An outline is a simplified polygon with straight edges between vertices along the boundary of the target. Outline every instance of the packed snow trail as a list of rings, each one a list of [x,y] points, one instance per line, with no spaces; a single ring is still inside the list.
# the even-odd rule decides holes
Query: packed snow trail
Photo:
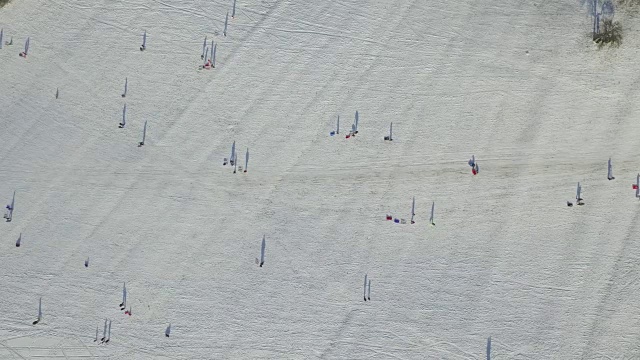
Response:
[[[1,222],[0,283],[0,358],[51,356],[142,359],[155,358],[361,358],[442,359],[483,358],[490,335],[492,358],[640,357],[640,328],[636,325],[640,270],[637,258],[638,201],[631,187],[639,170],[638,81],[636,22],[630,20],[622,48],[595,52],[590,40],[590,17],[575,1],[532,3],[501,0],[490,3],[472,0],[444,2],[342,0],[335,2],[237,1],[213,2],[166,0],[125,2],[19,0],[0,9],[3,38],[17,41],[0,49],[0,145],[0,198],[5,204],[16,190],[16,209],[11,222]],[[245,173],[220,164],[235,140],[240,152],[251,147],[251,171]],[[216,69],[200,70],[203,39],[215,42]],[[113,337],[107,346],[94,342],[96,325],[106,318],[113,322]],[[407,204],[416,196],[415,225],[385,222],[385,213],[411,220]],[[362,301],[362,273],[375,279],[373,301]],[[265,266],[253,264],[262,234],[269,234]],[[616,182],[604,179],[604,162],[614,158]],[[35,300],[44,299],[43,320],[33,327]],[[580,182],[585,205],[567,208]],[[473,153],[483,170],[473,177],[466,162]],[[118,308],[126,281],[127,309],[137,309],[130,317]],[[358,110],[358,135],[344,139]],[[339,115],[343,118],[343,135],[330,136]],[[434,200],[437,204],[437,226],[428,226]],[[30,39],[27,58],[18,57],[25,39]],[[144,146],[138,147],[146,121],[149,125]],[[126,126],[118,130],[126,101]],[[22,246],[13,246],[20,233],[26,234]],[[393,141],[383,141],[394,122]],[[139,50],[146,32],[146,49]]]

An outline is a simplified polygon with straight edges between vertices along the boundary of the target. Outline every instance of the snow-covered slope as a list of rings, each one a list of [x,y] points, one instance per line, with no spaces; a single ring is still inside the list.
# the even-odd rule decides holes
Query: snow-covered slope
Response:
[[[233,0],[128,0],[16,0],[0,10],[0,25],[15,44],[0,49],[0,201],[8,202],[16,189],[14,221],[0,224],[0,359],[106,357],[117,359],[321,358],[484,359],[487,337],[491,336],[493,359],[587,359],[640,357],[638,202],[631,187],[640,168],[640,136],[636,26],[630,17],[621,49],[597,51],[590,40],[591,18],[576,1],[313,1],[239,0],[226,37],[221,34]],[[221,164],[235,139],[241,164],[247,147],[251,155],[248,173],[236,173]],[[217,68],[198,71],[203,37],[217,42]],[[101,332],[105,317],[112,320],[111,341],[106,346],[93,342],[97,325]],[[409,220],[412,196],[416,196],[416,225],[385,222],[386,213]],[[586,206],[567,207],[580,180]],[[357,137],[344,139],[356,110],[361,114]],[[132,317],[118,309],[125,281]],[[364,274],[372,280],[370,303],[361,299]],[[256,265],[263,233],[267,238],[264,268]],[[466,162],[475,153],[481,172],[473,177]],[[337,115],[341,116],[341,136],[329,137]],[[606,181],[607,158],[612,157],[615,181]],[[138,148],[144,121],[149,123],[146,145]],[[33,326],[40,296],[44,315],[41,323]],[[27,37],[31,40],[27,60],[18,56]],[[432,200],[435,204],[435,228],[427,225]],[[128,115],[126,128],[117,129],[126,102]],[[382,141],[393,120],[394,142]],[[147,51],[139,51],[144,30],[148,32]],[[126,76],[128,96],[120,97]],[[22,232],[22,247],[13,245]],[[171,322],[171,338],[163,336]]]

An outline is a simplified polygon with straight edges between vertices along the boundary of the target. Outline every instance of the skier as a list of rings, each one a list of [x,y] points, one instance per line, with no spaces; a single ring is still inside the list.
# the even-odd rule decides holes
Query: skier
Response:
[[[6,208],[7,210],[3,216],[7,221],[7,222],[11,221],[12,211],[13,210],[11,206],[12,205],[6,205]]]

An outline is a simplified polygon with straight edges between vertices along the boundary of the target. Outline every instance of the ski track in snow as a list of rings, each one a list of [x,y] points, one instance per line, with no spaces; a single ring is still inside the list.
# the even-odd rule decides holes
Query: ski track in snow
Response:
[[[306,2],[238,0],[235,19],[229,18],[227,37],[222,35],[226,15],[234,1],[168,0],[91,1],[19,0],[0,8],[0,26],[15,43],[0,50],[0,126],[0,205],[16,190],[14,221],[0,224],[0,290],[0,358],[125,359],[297,358],[482,359],[488,335],[494,359],[618,359],[640,357],[639,250],[634,240],[640,215],[631,187],[640,168],[637,112],[639,75],[635,74],[638,24],[622,11],[615,14],[626,25],[624,46],[614,51],[596,51],[589,41],[590,18],[576,1],[533,3],[500,0],[489,3],[475,0],[432,3],[413,0]],[[235,173],[220,164],[235,140],[241,166],[247,147],[251,155],[248,173]],[[216,69],[198,70],[203,37],[217,44]],[[113,320],[110,343],[94,343],[95,326]],[[416,225],[399,225],[385,220],[386,213],[409,221],[411,198],[416,197]],[[579,181],[583,187],[584,206],[566,207]],[[362,276],[372,279],[371,302],[362,300]],[[132,317],[118,310],[124,281]],[[360,115],[359,134],[345,140],[357,109]],[[266,237],[265,266],[255,266],[263,233]],[[473,177],[465,161],[474,153],[481,171]],[[33,327],[39,296],[43,299],[43,320]],[[605,179],[607,158],[612,157],[615,181]],[[29,36],[31,45],[28,59],[16,56]],[[138,148],[144,121],[150,122],[145,146]],[[123,104],[127,104],[127,127],[118,130]],[[428,226],[431,201],[435,202],[435,227]],[[340,135],[329,137],[340,114]],[[120,98],[125,77],[130,81],[126,98]],[[384,142],[392,121],[395,141]],[[144,30],[148,34],[146,51],[139,50]],[[171,339],[163,335],[168,323],[172,324]],[[14,247],[21,232],[22,247]]]

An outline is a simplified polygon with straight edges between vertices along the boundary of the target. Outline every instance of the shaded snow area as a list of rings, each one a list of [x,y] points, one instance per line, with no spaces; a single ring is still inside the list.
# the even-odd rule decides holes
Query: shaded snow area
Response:
[[[339,0],[331,1],[238,0],[233,16],[233,0],[14,0],[0,10],[3,46],[0,52],[0,205],[15,203],[9,221],[0,221],[0,359],[486,359],[489,350],[493,359],[640,359],[640,203],[632,186],[640,169],[640,73],[637,17],[618,11],[626,30],[622,47],[598,49],[591,40],[592,16],[581,1],[476,1]],[[235,166],[223,165],[235,140]],[[358,133],[347,138],[358,110]],[[615,181],[606,179],[609,157]],[[583,205],[575,204],[578,181]],[[331,136],[339,116],[341,133]],[[384,140],[393,121],[392,142]],[[19,55],[29,37],[27,56]]]

